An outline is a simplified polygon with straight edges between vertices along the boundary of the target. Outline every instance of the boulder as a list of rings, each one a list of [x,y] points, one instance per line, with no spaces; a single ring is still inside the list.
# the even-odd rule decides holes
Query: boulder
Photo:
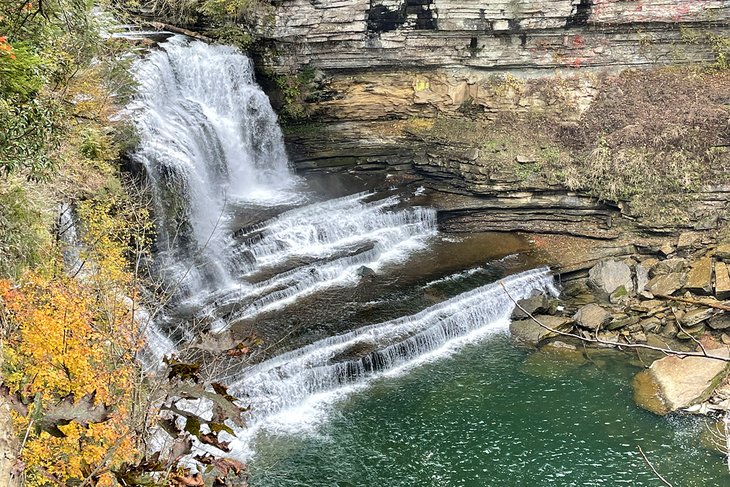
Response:
[[[611,318],[611,314],[599,305],[592,303],[580,308],[577,312],[574,317],[575,322],[582,327],[591,330],[596,330],[603,327]]]
[[[541,341],[553,336],[554,334],[541,326],[531,319],[524,319],[512,321],[509,328],[512,335],[517,341],[533,346],[537,346]],[[572,321],[570,318],[546,315],[538,315],[534,317],[548,327],[561,331],[568,331],[571,327]]]
[[[730,272],[727,265],[723,262],[715,262],[715,295],[717,299],[722,300],[730,299]]]
[[[541,294],[520,300],[516,303],[526,311],[524,311],[518,307],[515,308],[512,314],[512,319],[523,319],[528,318],[527,312],[531,314],[531,315],[548,313],[551,307],[551,302],[547,297]]]
[[[632,278],[631,268],[624,262],[613,260],[604,260],[595,265],[589,272],[589,283],[596,289],[610,295],[619,288],[623,286],[628,294],[634,294],[634,284]]]
[[[679,272],[675,272],[667,274],[658,275],[649,281],[646,287],[653,295],[670,295],[680,289],[686,282],[687,278],[686,274]]]
[[[640,406],[652,412],[662,415],[699,403],[707,399],[718,384],[726,377],[728,369],[728,363],[723,361],[701,357],[689,357],[667,356],[654,362],[648,369],[637,374],[632,382],[635,402]],[[726,347],[711,349],[709,353],[725,357],[730,356],[730,350]]]
[[[713,290],[712,281],[713,262],[711,257],[707,256],[696,261],[692,266],[688,274],[686,283],[684,287],[689,291],[696,294],[706,295],[711,294]]]
[[[366,266],[360,266],[357,270],[357,275],[360,277],[366,277],[370,278],[375,276],[376,272],[372,269]]]

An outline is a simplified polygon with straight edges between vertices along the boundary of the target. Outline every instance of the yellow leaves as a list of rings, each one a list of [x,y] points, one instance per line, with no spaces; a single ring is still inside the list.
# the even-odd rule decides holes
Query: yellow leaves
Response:
[[[69,392],[78,397],[97,390],[97,400],[113,407],[109,421],[84,427],[74,422],[59,428],[68,436],[57,439],[44,432],[38,433],[28,426],[32,412],[26,417],[17,417],[18,432],[30,431],[22,456],[28,467],[29,485],[46,485],[47,477],[43,472],[49,473],[64,483],[72,479],[83,479],[103,460],[111,448],[115,448],[114,463],[132,460],[135,453],[134,446],[128,437],[130,404],[135,384],[136,368],[132,351],[137,347],[137,331],[125,306],[104,309],[105,299],[93,287],[73,278],[64,276],[50,278],[37,274],[28,274],[23,285],[13,288],[8,281],[0,281],[0,299],[7,318],[19,329],[10,338],[5,347],[5,380],[12,390],[21,390],[26,397],[40,396],[42,404],[54,405]],[[110,321],[120,326],[110,327]]]

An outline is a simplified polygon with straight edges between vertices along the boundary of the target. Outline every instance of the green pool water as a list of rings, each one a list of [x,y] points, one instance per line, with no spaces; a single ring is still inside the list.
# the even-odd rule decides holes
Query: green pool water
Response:
[[[331,405],[325,418],[308,431],[259,432],[254,444],[256,455],[250,464],[252,486],[607,486],[619,485],[640,486],[661,485],[642,460],[636,447],[640,445],[659,471],[677,486],[730,486],[730,481],[721,455],[704,447],[701,441],[704,427],[702,420],[686,417],[659,418],[636,407],[631,400],[630,377],[637,371],[625,361],[599,355],[590,360],[533,355],[516,347],[505,334],[498,334],[465,346],[448,356],[418,366],[395,376],[381,377],[367,387],[346,396]]]

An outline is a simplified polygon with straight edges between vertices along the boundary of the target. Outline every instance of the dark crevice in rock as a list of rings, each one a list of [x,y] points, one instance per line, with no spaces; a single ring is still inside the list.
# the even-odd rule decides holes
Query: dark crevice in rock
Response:
[[[402,4],[400,8],[396,10],[392,10],[383,5],[372,5],[371,1],[371,7],[368,11],[368,19],[367,21],[368,31],[375,32],[386,32],[396,30],[405,23],[407,16],[407,3]]]
[[[579,4],[576,6],[574,11],[571,16],[567,19],[566,27],[575,27],[586,26],[591,15],[592,11],[593,4],[593,0],[581,0]]]

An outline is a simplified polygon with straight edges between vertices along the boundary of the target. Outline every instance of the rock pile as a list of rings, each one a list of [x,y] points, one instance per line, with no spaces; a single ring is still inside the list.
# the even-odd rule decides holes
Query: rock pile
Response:
[[[658,256],[634,256],[623,259],[602,260],[590,269],[587,276],[568,282],[557,299],[534,297],[518,303],[524,310],[516,309],[510,329],[517,341],[536,347],[545,347],[558,340],[557,335],[568,333],[573,336],[559,336],[559,342],[573,345],[624,348],[637,344],[669,350],[730,358],[730,304],[722,301],[730,297],[730,243],[690,253],[696,244],[683,242],[681,236],[677,246]],[[679,410],[701,413],[730,409],[730,382],[727,377],[730,362],[699,356],[661,355],[650,356],[647,369],[637,375],[633,383],[637,404],[653,412],[663,414]],[[533,315],[544,327],[528,316],[525,311]]]

